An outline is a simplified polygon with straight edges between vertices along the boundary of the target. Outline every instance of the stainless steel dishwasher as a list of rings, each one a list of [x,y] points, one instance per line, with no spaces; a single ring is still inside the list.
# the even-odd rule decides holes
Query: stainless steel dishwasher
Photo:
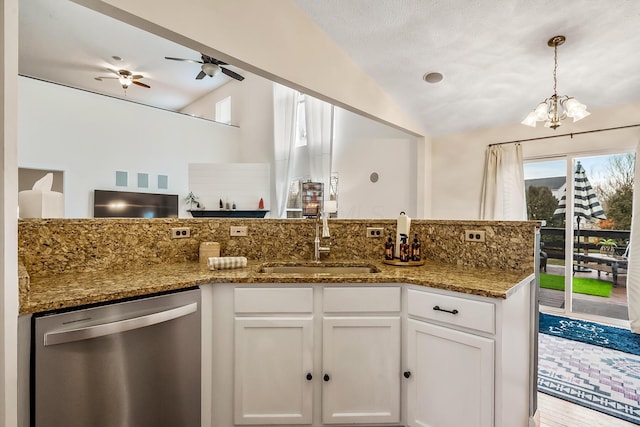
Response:
[[[200,427],[201,410],[200,387],[201,358],[200,289],[189,290],[72,311],[34,316],[32,322],[32,360],[31,425],[37,427]]]

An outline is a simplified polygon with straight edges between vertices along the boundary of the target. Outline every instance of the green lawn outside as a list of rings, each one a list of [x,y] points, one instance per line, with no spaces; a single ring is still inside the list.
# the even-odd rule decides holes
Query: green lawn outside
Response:
[[[612,290],[612,283],[596,279],[588,278],[579,278],[573,277],[573,292],[582,294],[606,297],[610,297]],[[540,273],[540,287],[545,289],[564,290],[564,276],[554,275],[544,273]]]

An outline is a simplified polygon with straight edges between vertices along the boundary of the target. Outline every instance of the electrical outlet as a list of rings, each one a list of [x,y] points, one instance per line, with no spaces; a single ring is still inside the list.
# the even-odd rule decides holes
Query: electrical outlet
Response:
[[[235,237],[245,237],[248,235],[248,231],[247,226],[231,226],[230,229],[230,236]]]
[[[380,227],[367,227],[366,229],[366,233],[367,237],[383,237],[384,235],[384,228]]]
[[[189,227],[175,227],[170,229],[170,234],[172,239],[189,238],[191,236]]]
[[[485,242],[485,231],[481,230],[465,230],[465,241],[470,242]]]

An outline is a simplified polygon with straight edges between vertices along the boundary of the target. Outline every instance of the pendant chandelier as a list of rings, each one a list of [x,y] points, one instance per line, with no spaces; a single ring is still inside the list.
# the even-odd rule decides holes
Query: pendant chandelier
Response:
[[[558,96],[557,91],[557,68],[558,64],[557,53],[558,46],[562,45],[566,39],[563,35],[559,35],[551,38],[548,42],[548,47],[554,47],[553,94],[542,102],[532,111],[528,115],[521,123],[528,126],[535,127],[538,121],[545,121],[544,126],[554,129],[554,130],[560,126],[560,122],[568,117],[573,119],[574,123],[591,114],[586,110],[586,106],[574,98],[566,95]]]

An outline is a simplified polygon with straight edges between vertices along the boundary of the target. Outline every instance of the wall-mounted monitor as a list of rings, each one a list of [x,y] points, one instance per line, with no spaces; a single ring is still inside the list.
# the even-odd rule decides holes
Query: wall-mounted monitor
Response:
[[[94,190],[94,218],[101,218],[117,217],[124,218],[178,218],[178,195],[145,193],[103,190]]]

